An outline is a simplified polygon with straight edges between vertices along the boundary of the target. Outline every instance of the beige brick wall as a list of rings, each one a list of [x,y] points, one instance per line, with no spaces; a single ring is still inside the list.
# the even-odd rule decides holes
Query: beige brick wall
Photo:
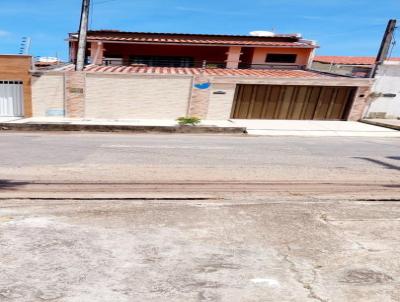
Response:
[[[236,87],[236,84],[212,84],[211,91],[207,119],[212,120],[229,119],[231,114]],[[215,94],[215,92],[223,92],[226,94]]]
[[[85,103],[86,73],[82,72],[69,71],[65,73],[65,83],[66,87],[65,92],[65,100],[66,116],[72,118],[85,118]]]
[[[348,120],[352,121],[356,121],[361,120],[367,107],[370,99],[369,97],[371,88],[369,87],[359,87],[355,96],[351,109],[349,113]]]
[[[171,76],[119,75],[103,75],[87,74],[86,83],[85,117],[90,118],[108,118],[133,119],[137,118],[162,119],[173,119],[187,114],[192,78],[190,77]]]
[[[61,74],[46,74],[39,77],[32,77],[32,110],[33,116],[38,117],[42,117],[50,115],[57,115],[61,114],[64,110],[64,75],[60,73]]]

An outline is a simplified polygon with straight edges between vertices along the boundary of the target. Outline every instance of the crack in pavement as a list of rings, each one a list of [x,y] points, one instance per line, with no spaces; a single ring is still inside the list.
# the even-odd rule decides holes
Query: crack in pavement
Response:
[[[312,268],[313,278],[312,282],[307,282],[303,280],[303,276],[301,274],[298,270],[294,261],[290,260],[289,255],[290,254],[284,254],[283,256],[283,260],[289,264],[289,268],[295,277],[295,280],[300,284],[301,284],[304,289],[307,290],[308,297],[315,300],[322,302],[329,302],[329,300],[320,297],[315,291],[313,285],[316,282],[317,274],[315,267]],[[288,245],[287,246],[289,253],[291,249]]]

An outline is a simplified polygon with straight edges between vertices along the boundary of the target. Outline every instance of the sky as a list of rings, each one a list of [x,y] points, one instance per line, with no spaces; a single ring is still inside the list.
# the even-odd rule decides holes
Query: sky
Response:
[[[317,41],[320,47],[316,53],[320,55],[337,55],[376,56],[387,23],[390,18],[400,19],[400,0],[245,0],[92,0],[90,29],[114,29],[131,31],[227,34],[247,34],[252,31],[259,30],[273,31],[277,33],[301,33],[304,38]],[[32,39],[31,54],[35,56],[56,56],[67,60],[67,44],[65,40],[69,32],[77,32],[81,6],[81,0],[0,0],[0,53],[18,53],[22,36],[26,36]],[[398,44],[393,49],[392,56],[400,56],[400,28],[396,33]]]

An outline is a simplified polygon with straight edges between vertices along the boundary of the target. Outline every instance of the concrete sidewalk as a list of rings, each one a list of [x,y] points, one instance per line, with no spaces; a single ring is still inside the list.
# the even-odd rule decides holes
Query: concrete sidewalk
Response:
[[[365,124],[360,122],[340,121],[309,121],[287,120],[232,120],[234,125],[244,127],[246,128],[249,135],[270,136],[306,136],[310,137],[315,136],[326,136],[369,137],[400,137],[400,131],[394,130],[372,125]]]
[[[259,136],[292,136],[315,137],[335,137],[339,136],[354,137],[400,137],[400,131],[360,122],[338,121],[311,121],[289,120],[241,120],[237,119],[227,120],[203,120],[199,126],[193,127],[179,127],[176,121],[171,119],[78,119],[54,117],[45,117],[41,118],[0,118],[0,126],[6,130],[79,131],[101,131],[105,132],[120,131],[143,132],[190,133],[242,133],[246,132],[250,135]]]

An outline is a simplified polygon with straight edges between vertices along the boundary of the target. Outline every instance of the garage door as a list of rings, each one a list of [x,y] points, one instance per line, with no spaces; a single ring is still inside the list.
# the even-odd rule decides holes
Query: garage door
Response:
[[[0,117],[16,117],[23,116],[23,83],[20,81],[0,81]]]
[[[274,85],[238,85],[236,92],[234,104],[232,112],[232,118],[243,119],[279,119],[302,120],[342,120],[346,118],[350,106],[356,90],[354,87],[334,87],[312,86],[296,86]]]

